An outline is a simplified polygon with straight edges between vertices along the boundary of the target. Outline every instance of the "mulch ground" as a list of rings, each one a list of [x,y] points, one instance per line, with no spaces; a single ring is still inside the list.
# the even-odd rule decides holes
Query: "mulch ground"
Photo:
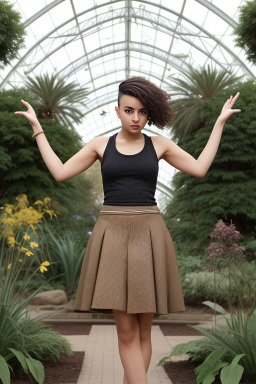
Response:
[[[165,336],[202,336],[202,334],[196,330],[186,325],[182,324],[178,323],[180,324],[174,324],[158,325]]]
[[[168,361],[163,364],[163,369],[164,367],[165,371],[173,384],[196,384],[196,375],[195,373],[196,365],[189,361],[172,362]],[[244,382],[244,381],[239,384],[256,384],[256,381],[252,382]],[[218,379],[214,381],[214,384],[221,384],[221,381]]]
[[[45,379],[44,384],[76,384],[81,370],[84,357],[84,352],[74,352],[74,356],[69,356],[62,354],[59,362],[55,363],[51,362],[44,362],[45,372]],[[11,378],[11,384],[22,384],[37,383],[34,381],[30,380],[28,376],[23,377],[25,378]]]
[[[45,372],[45,379],[44,384],[76,384],[80,373],[84,357],[84,352],[74,352],[74,356],[67,356],[62,354],[59,363],[44,362]],[[195,365],[188,361],[175,362],[167,361],[162,365],[173,384],[196,384]],[[61,323],[47,322],[51,329],[58,332],[63,335],[89,335],[91,328],[91,324],[75,323]],[[168,324],[159,326],[165,336],[202,336],[199,332],[183,324]],[[16,378],[11,380],[11,384],[34,384],[35,382],[31,380],[30,381],[27,375],[24,379]],[[256,384],[256,382],[242,383],[240,384]],[[214,384],[220,384],[220,381],[215,380]]]
[[[63,335],[89,335],[91,330],[92,325],[91,324],[83,323],[72,322],[64,323],[58,322],[60,323],[52,322],[43,322],[48,325],[49,325],[52,330],[58,332]]]

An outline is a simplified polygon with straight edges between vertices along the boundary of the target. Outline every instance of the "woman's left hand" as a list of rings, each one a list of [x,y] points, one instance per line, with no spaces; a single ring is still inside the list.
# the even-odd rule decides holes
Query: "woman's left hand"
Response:
[[[232,109],[232,107],[238,98],[240,94],[238,91],[237,93],[234,97],[232,96],[227,100],[223,107],[220,115],[219,117],[224,123],[232,114],[237,113],[242,111],[239,109]]]

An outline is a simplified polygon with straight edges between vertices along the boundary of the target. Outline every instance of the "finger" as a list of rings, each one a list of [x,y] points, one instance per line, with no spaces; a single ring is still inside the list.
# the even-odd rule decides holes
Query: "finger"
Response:
[[[238,91],[237,93],[234,97],[232,101],[234,105],[235,102],[238,98],[240,94]]]
[[[25,100],[21,100],[22,103],[29,109],[33,109],[31,105],[27,102]]]
[[[13,113],[16,115],[21,115],[26,116],[27,112],[21,111],[17,111]]]

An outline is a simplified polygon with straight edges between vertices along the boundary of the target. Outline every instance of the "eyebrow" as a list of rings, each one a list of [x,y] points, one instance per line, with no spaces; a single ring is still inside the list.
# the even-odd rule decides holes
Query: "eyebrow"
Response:
[[[123,107],[126,108],[133,109],[135,108],[128,106]],[[146,110],[146,108],[142,108],[139,110]]]

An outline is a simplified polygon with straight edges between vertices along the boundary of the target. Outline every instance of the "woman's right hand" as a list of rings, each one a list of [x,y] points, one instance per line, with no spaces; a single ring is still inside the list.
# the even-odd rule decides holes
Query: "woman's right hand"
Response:
[[[34,110],[31,105],[27,102],[23,100],[20,101],[27,107],[27,111],[20,111],[14,112],[16,116],[17,115],[21,115],[27,118],[27,119],[31,125],[32,126],[38,124],[38,122],[36,114]]]

